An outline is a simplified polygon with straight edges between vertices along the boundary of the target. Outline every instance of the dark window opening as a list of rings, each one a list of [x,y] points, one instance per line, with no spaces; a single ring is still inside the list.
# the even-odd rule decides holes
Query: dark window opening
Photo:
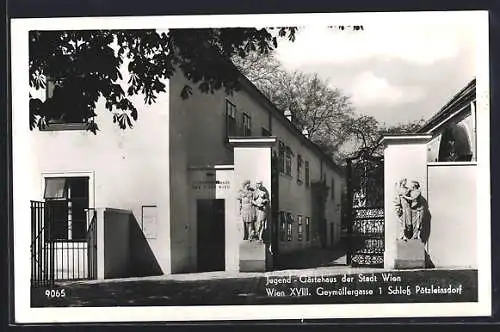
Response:
[[[311,218],[307,217],[305,219],[305,233],[306,241],[310,241],[310,219]]]
[[[292,176],[292,151],[287,145],[286,149],[285,160],[285,174],[291,176]]]
[[[441,139],[439,150],[439,154],[438,161],[444,162],[465,161],[471,161],[473,157],[469,136],[465,127],[457,124],[453,124],[444,130]]]
[[[305,161],[305,184],[308,188],[310,185],[310,174],[309,161]]]
[[[248,114],[244,113],[243,114],[243,136],[250,136],[252,135],[251,130],[251,118]]]
[[[298,228],[298,232],[297,236],[298,241],[302,241],[303,239],[303,218],[300,214],[297,218]]]
[[[332,175],[331,182],[331,189],[330,187],[331,193],[331,200],[334,200],[335,196],[335,181]]]
[[[301,155],[298,155],[297,158],[297,181],[300,185],[302,183],[303,179],[303,160]]]
[[[287,219],[287,241],[292,241],[293,237],[293,217],[291,213],[289,212],[288,211],[286,215]]]
[[[237,136],[237,130],[236,111],[236,106],[230,102],[231,101],[226,100],[226,137],[235,136]]]
[[[280,141],[279,144],[279,169],[280,173],[284,173],[285,171],[285,145],[284,143]]]
[[[82,92],[81,87],[84,83],[80,81],[85,80],[85,76],[76,77],[71,80],[63,79],[55,79],[51,77],[46,77],[46,105],[49,112],[45,115],[46,125],[45,130],[83,129],[86,129],[88,124],[94,119],[95,115],[91,105],[83,102],[78,103],[79,100],[82,100]],[[62,89],[64,83],[64,93]],[[54,97],[53,101],[49,100]]]
[[[89,196],[88,177],[69,177],[67,178],[46,178],[44,194],[46,210],[45,214],[48,222],[46,229],[48,239],[53,240],[85,240],[87,228],[87,213],[89,202]]]
[[[280,211],[280,241],[285,241],[286,239],[287,230],[286,227],[287,224],[286,215],[284,211]]]

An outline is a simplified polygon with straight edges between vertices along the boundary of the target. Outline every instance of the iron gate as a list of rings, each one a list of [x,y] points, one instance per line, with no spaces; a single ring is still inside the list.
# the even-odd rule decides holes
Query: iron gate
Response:
[[[382,157],[377,157],[361,155],[361,156],[347,160],[347,175],[348,197],[347,201],[348,233],[348,243],[347,264],[354,266],[362,266],[383,267],[384,245],[384,163]]]
[[[53,209],[46,205],[45,202],[31,201],[31,243],[30,247],[31,259],[31,286],[48,286],[53,285],[55,281],[64,280],[96,279],[97,275],[97,237],[96,212],[92,209],[87,209],[86,233],[84,238],[77,240],[67,240],[55,239],[54,235],[55,231],[54,222],[60,222],[60,220],[54,220],[54,213]]]

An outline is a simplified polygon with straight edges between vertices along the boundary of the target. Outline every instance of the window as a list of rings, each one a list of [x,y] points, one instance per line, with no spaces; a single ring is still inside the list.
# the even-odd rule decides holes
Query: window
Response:
[[[331,200],[334,200],[335,196],[335,181],[333,176],[332,175],[331,182],[331,189],[330,187],[331,192],[329,193],[331,193],[330,198],[331,196]]]
[[[263,127],[262,128],[262,136],[271,136],[271,135],[270,131]]]
[[[298,235],[298,241],[302,241],[303,239],[303,218],[300,214],[297,218],[298,226],[298,232],[297,237]]]
[[[291,213],[289,212],[288,211],[286,215],[287,219],[287,241],[292,241],[293,237],[293,227],[292,229],[293,223],[293,217]]]
[[[243,136],[251,136],[251,118],[247,113],[243,113]]]
[[[226,100],[226,137],[233,136],[237,136],[237,131],[236,112],[236,106],[233,104],[228,100]]]
[[[292,150],[287,145],[286,149],[285,162],[285,174],[291,176],[292,176],[292,170],[291,172],[292,166]]]
[[[285,171],[285,145],[281,140],[279,143],[279,169],[280,173],[284,173]]]
[[[309,187],[310,185],[310,174],[309,161],[305,161],[305,183],[306,187]]]
[[[49,222],[46,228],[47,235],[50,240],[85,240],[86,236],[87,222],[87,216],[86,212],[89,204],[89,177],[59,177],[57,178],[46,178],[44,194],[46,212],[45,216]]]
[[[284,142],[280,141],[279,142],[279,165],[280,173],[285,174],[289,176],[292,176],[292,159],[293,153],[290,147],[285,144]]]
[[[303,180],[303,173],[302,175],[303,167],[303,160],[301,155],[299,154],[297,157],[297,182],[301,184]]]
[[[305,235],[306,241],[310,241],[310,219],[311,218],[307,217],[305,219]]]
[[[286,214],[284,211],[280,211],[280,241],[285,241],[286,239],[287,229],[286,227],[287,223]]]
[[[45,93],[46,99],[56,96],[59,103],[57,104],[52,104],[51,114],[46,117],[46,126],[41,130],[84,130],[88,128],[89,124],[94,117],[94,111],[86,105],[80,105],[74,101],[79,97],[72,97],[71,93],[75,94],[75,89],[68,86],[68,88],[62,96],[60,88],[64,82],[64,79],[57,79],[47,76]],[[78,90],[77,94],[81,94],[81,90]],[[72,110],[69,113],[68,110]]]

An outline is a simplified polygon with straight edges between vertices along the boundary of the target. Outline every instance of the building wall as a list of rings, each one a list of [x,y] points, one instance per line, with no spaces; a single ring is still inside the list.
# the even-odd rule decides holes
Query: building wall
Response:
[[[334,245],[340,240],[341,230],[341,221],[342,215],[341,206],[342,192],[342,188],[345,183],[345,179],[337,172],[331,168],[327,167],[325,183],[330,187],[329,197],[327,199],[326,210],[326,214],[328,226],[327,233],[327,242],[329,246]],[[333,197],[331,192],[332,184],[332,178],[334,179],[333,184],[334,189]],[[329,227],[333,227],[333,238]]]
[[[200,92],[197,86],[183,77],[181,74],[177,73],[170,79],[170,95],[171,109],[176,111],[171,115],[172,139],[176,139],[172,143],[172,147],[182,148],[184,151],[175,150],[176,153],[183,153],[182,159],[190,166],[233,164],[233,159],[232,147],[225,143],[225,101],[226,95],[222,90],[218,91],[213,94],[207,94]],[[187,83],[192,87],[192,95],[187,99],[182,99],[180,93]],[[227,97],[229,100],[237,97]]]
[[[464,267],[477,268],[477,223],[481,222],[477,218],[477,182],[476,165],[464,163],[446,164],[437,163],[428,166],[428,195],[429,209],[431,217],[430,221],[429,236],[427,247],[428,253],[433,264],[437,267]]]
[[[210,118],[210,102],[204,107],[198,103],[199,99],[191,97],[187,100],[183,100],[180,95],[185,82],[178,74],[170,78],[170,107],[172,111],[170,115],[170,146],[168,152],[171,156],[169,185],[170,184],[170,195],[171,207],[170,211],[171,225],[171,241],[172,273],[188,272],[195,270],[195,258],[193,258],[193,245],[196,249],[192,234],[197,227],[189,217],[190,208],[188,181],[188,167],[196,156],[196,150],[203,154],[207,147],[202,145],[209,140],[196,126]],[[193,147],[192,141],[194,137],[193,132],[199,132],[201,137],[200,141],[201,149]],[[196,121],[192,120],[192,113],[202,111],[208,115]]]
[[[96,110],[99,129],[96,136],[92,132],[76,130],[58,131],[26,131],[30,138],[33,164],[32,173],[28,175],[32,180],[32,200],[43,200],[43,180],[42,173],[63,175],[75,172],[88,172],[93,175],[91,193],[94,199],[90,201],[91,207],[101,207],[131,210],[137,223],[136,228],[142,227],[141,216],[142,205],[157,205],[158,211],[156,229],[151,230],[154,234],[143,242],[153,256],[154,261],[160,266],[162,273],[171,273],[170,249],[170,229],[169,152],[169,95],[166,93],[159,96],[156,104],[140,108],[138,120],[132,129],[121,130],[113,123],[111,113],[105,109],[102,100],[98,102]],[[139,97],[138,106],[143,104]],[[136,256],[139,260],[142,256]]]
[[[330,186],[331,177],[335,178],[335,192],[334,199],[327,197],[325,214],[327,221],[327,244],[336,243],[340,239],[341,219],[341,188],[344,181],[343,177],[326,163],[291,131],[269,108],[244,89],[235,92],[231,95],[226,95],[222,90],[211,94],[202,94],[192,82],[193,93],[187,100],[183,100],[178,96],[185,84],[191,84],[183,77],[177,75],[171,81],[171,104],[172,110],[182,110],[182,121],[190,126],[181,125],[179,112],[172,112],[171,118],[173,126],[172,133],[179,132],[178,136],[172,136],[172,145],[178,146],[178,153],[174,154],[172,174],[175,174],[173,181],[180,181],[185,178],[183,173],[187,166],[201,166],[210,165],[233,164],[233,148],[226,143],[226,113],[225,104],[227,99],[236,106],[237,112],[235,116],[241,128],[243,112],[251,116],[252,129],[252,136],[262,136],[262,127],[271,132],[271,136],[276,136],[292,148],[294,155],[292,159],[292,176],[280,175],[280,209],[292,213],[295,220],[299,214],[304,217],[311,217],[311,188],[297,182],[297,155],[301,154],[304,161],[310,161],[310,182],[323,180],[322,173],[325,177],[327,186]],[[312,236],[310,242],[297,240],[298,226],[296,222],[292,226],[293,240],[280,243],[280,250],[286,252],[310,246],[319,241],[319,234]],[[173,213],[176,217],[189,213],[183,193],[171,198],[177,201],[172,203],[177,212]],[[329,223],[334,225],[334,237],[330,239]],[[179,160],[180,154],[184,154],[183,161]],[[179,213],[178,205],[184,205]],[[184,139],[184,143],[179,142]]]
[[[310,241],[306,241],[304,235],[302,241],[298,241],[298,230],[297,215],[311,218],[311,231],[315,229],[314,223],[321,222],[314,219],[312,215],[311,195],[311,186],[306,186],[305,181],[305,166],[303,166],[303,177],[304,181],[301,183],[297,181],[297,158],[299,154],[302,156],[303,160],[309,162],[310,183],[317,182],[324,180],[327,186],[331,186],[331,179],[334,178],[334,197],[332,200],[330,190],[325,205],[325,215],[327,226],[327,244],[333,244],[329,234],[329,225],[334,224],[335,231],[334,236],[333,243],[340,239],[341,217],[340,211],[341,197],[341,187],[344,180],[342,176],[324,161],[319,158],[318,154],[314,152],[308,147],[297,137],[289,132],[288,129],[280,120],[273,118],[272,123],[272,134],[289,146],[293,152],[292,159],[291,176],[284,174],[280,175],[279,189],[280,193],[280,210],[292,213],[295,221],[292,225],[292,241],[280,241],[280,252],[291,252],[302,248],[319,245],[319,234],[312,232],[311,234]]]

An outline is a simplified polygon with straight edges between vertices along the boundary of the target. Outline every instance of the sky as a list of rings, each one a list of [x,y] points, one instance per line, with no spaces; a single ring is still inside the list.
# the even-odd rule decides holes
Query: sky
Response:
[[[395,23],[388,20],[363,24],[363,30],[343,30],[321,26],[306,26],[300,29],[294,42],[283,41],[279,44],[276,55],[286,69],[318,74],[329,83],[332,88],[338,88],[351,97],[351,101],[357,113],[374,116],[379,122],[391,125],[431,117],[461,89],[476,76],[476,31],[474,21],[454,18],[451,14],[447,20],[445,16],[441,22],[425,23],[425,15],[420,22],[412,21],[407,23],[399,21]]]

